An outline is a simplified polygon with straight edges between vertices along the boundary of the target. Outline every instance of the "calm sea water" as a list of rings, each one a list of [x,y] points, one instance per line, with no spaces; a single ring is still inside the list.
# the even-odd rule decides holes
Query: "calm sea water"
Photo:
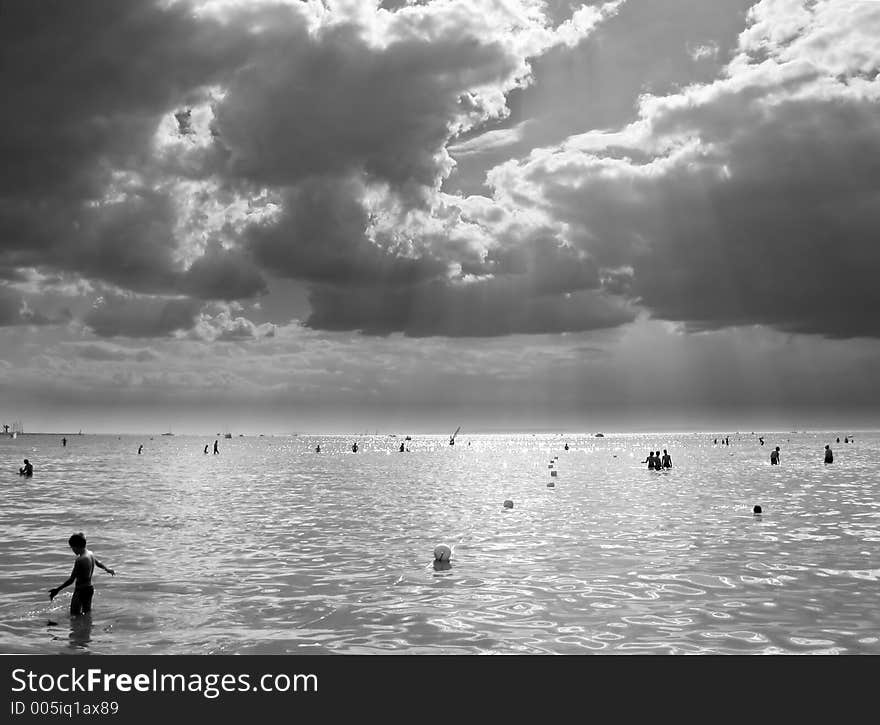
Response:
[[[880,653],[880,434],[858,433],[853,444],[834,444],[836,434],[766,434],[764,447],[751,435],[731,435],[730,446],[713,446],[714,434],[577,436],[541,435],[462,436],[452,448],[445,437],[414,436],[408,453],[397,452],[402,437],[360,436],[360,453],[350,452],[351,437],[251,437],[220,440],[221,455],[203,455],[206,439],[191,437],[71,436],[65,449],[56,435],[0,438],[0,468],[5,492],[0,519],[0,653],[312,653],[504,653]],[[47,591],[68,577],[73,559],[66,538],[84,530],[91,548],[118,576],[96,571],[92,620],[68,620],[70,587],[50,604]],[[641,461],[656,448],[668,448],[675,462],[672,472],[649,472]],[[432,549],[441,542],[455,548],[450,568],[435,567]],[[36,466],[33,479],[21,479],[16,472],[25,456]],[[835,449],[834,465],[821,463],[825,442]],[[783,464],[770,467],[769,452],[779,444]]]

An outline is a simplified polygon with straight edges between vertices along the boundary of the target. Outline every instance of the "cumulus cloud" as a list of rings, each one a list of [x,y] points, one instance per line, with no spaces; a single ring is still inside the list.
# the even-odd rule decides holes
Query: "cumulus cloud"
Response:
[[[267,284],[262,274],[251,259],[241,251],[225,249],[218,241],[209,246],[205,253],[196,259],[184,274],[181,283],[181,289],[201,299],[228,300],[246,299],[265,293],[267,289]]]
[[[468,235],[452,229],[448,245],[423,222],[435,212],[438,188],[454,166],[446,146],[455,138],[507,114],[506,94],[529,83],[530,61],[551,48],[574,45],[619,8],[620,0],[577,9],[560,22],[550,21],[544,5],[534,0],[402,3],[175,3],[122,1],[58,7],[48,16],[29,4],[17,4],[5,13],[0,35],[5,57],[0,74],[6,104],[16,112],[0,119],[0,268],[9,279],[22,267],[114,286],[124,292],[122,304],[91,310],[84,321],[99,335],[161,335],[188,328],[200,301],[245,299],[266,293],[268,276],[288,277],[317,285],[389,286],[393,293],[474,267],[474,245],[460,243]],[[392,207],[402,230],[391,234],[371,216],[381,206]],[[140,321],[131,310],[142,307],[147,315]],[[407,230],[411,213],[423,217]]]
[[[245,317],[235,315],[235,307],[220,304],[214,314],[209,311],[201,314],[190,332],[186,335],[189,339],[207,342],[219,341],[224,342],[242,342],[268,338],[273,338],[275,334],[275,325],[271,323],[256,324]]]
[[[391,241],[382,242],[368,237],[368,228],[371,223],[363,198],[365,191],[358,183],[337,178],[313,179],[287,191],[284,198],[284,212],[280,217],[266,224],[253,225],[247,231],[254,256],[264,267],[272,269],[274,274],[316,283],[362,286],[388,285],[392,287],[410,284],[442,275],[447,270],[443,263],[424,254],[418,257],[401,254],[390,248]]]
[[[640,103],[640,119],[618,134],[588,133],[553,149],[535,150],[526,161],[503,164],[490,173],[497,203],[538,208],[567,227],[571,243],[592,257],[601,269],[624,269],[628,293],[658,317],[682,321],[696,329],[760,323],[787,330],[835,336],[880,336],[875,310],[880,301],[876,279],[880,266],[880,254],[874,240],[880,217],[880,78],[880,49],[864,40],[880,33],[880,5],[873,3],[796,3],[765,0],[754,7],[738,53],[722,78],[663,97],[645,96]]]
[[[459,197],[439,192],[454,167],[451,150],[464,157],[519,149],[535,123],[492,128],[509,114],[508,97],[530,84],[533,59],[574,47],[627,5],[619,2],[587,5],[553,20],[544,2],[448,2],[255,4],[119,3],[58,11],[48,18],[17,4],[0,31],[6,56],[0,75],[12,113],[0,121],[0,274],[11,283],[24,283],[22,270],[35,269],[43,280],[70,279],[112,285],[121,294],[87,313],[83,322],[100,336],[201,335],[203,340],[256,339],[266,333],[242,316],[199,318],[204,302],[252,299],[270,292],[271,279],[289,278],[309,288],[309,326],[416,335],[500,335],[518,332],[598,329],[632,320],[639,308],[697,329],[759,323],[787,330],[836,336],[880,335],[869,310],[880,301],[874,281],[880,262],[872,237],[878,218],[880,127],[878,120],[880,5],[861,2],[758,1],[720,78],[664,94],[642,96],[636,121],[617,130],[590,131],[499,165],[487,175],[493,198]],[[5,325],[49,321],[27,305],[4,300]],[[708,37],[678,50],[701,60],[720,45]],[[79,58],[76,64],[57,64],[61,53]]]

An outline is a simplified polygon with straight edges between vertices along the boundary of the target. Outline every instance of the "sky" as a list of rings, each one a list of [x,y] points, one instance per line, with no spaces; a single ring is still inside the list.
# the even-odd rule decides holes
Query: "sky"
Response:
[[[288,0],[111,0],[45,4],[19,1],[0,6],[0,421],[21,422],[27,431],[234,433],[352,432],[558,431],[880,429],[880,2],[873,0]]]

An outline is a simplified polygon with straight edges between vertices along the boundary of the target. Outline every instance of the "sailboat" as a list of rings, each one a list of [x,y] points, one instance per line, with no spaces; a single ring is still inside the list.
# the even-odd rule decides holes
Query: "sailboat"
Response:
[[[450,438],[449,443],[450,446],[454,446],[455,442],[455,438],[456,436],[459,432],[462,426],[458,426],[456,430],[452,435]]]

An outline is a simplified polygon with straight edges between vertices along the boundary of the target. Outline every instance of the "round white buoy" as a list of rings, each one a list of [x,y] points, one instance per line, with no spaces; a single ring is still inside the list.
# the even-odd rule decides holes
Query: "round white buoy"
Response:
[[[555,487],[555,482],[551,481],[550,480],[547,484],[547,487],[551,487],[551,488]]]
[[[452,552],[450,547],[444,544],[440,544],[435,547],[434,552],[434,561],[449,561],[451,557]]]
[[[505,499],[504,504],[503,504],[505,508],[512,508],[514,507],[514,503],[512,500],[508,499],[506,501]]]
[[[556,470],[552,470],[550,473],[551,477],[555,477],[557,476],[557,472]]]

